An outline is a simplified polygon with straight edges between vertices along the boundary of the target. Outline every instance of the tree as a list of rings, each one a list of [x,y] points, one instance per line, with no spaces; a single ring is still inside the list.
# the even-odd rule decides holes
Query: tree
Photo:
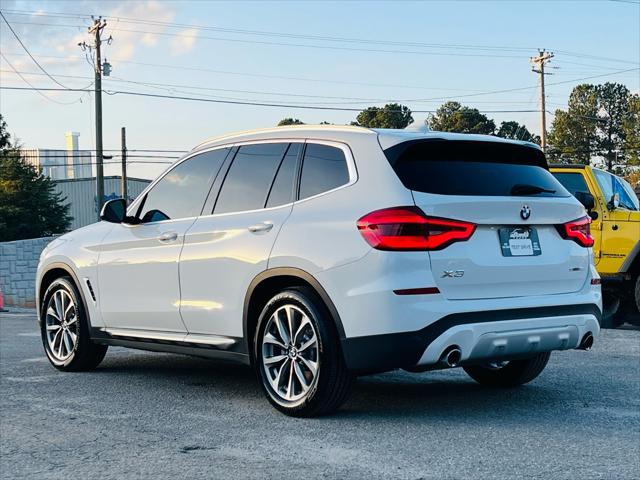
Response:
[[[62,194],[55,192],[53,182],[47,177],[43,176],[33,166],[28,164],[20,155],[19,149],[11,144],[10,137],[6,129],[6,124],[0,114],[0,241],[7,241],[48,236],[66,231],[70,225],[71,219],[68,213],[69,206],[63,203],[65,199]]]
[[[445,103],[437,109],[436,113],[430,116],[428,122],[431,129],[438,131],[479,134],[485,134],[489,135],[494,134],[496,127],[495,122],[477,110],[478,109],[463,106],[458,102],[450,101]]]
[[[594,156],[604,156],[610,171],[615,164],[624,164],[637,158],[637,151],[627,149],[627,134],[633,137],[634,121],[637,125],[637,115],[633,114],[634,100],[627,87],[616,83],[606,83],[602,85],[581,84],[575,87],[570,96],[567,111],[556,110],[555,117],[549,137],[549,156],[560,160],[588,164]]]
[[[0,115],[0,152],[4,152],[6,149],[11,148],[10,134],[8,132],[6,123],[3,118],[1,113]]]
[[[277,126],[298,125],[304,125],[304,122],[296,118],[288,117],[283,119],[277,124]]]
[[[628,112],[624,119],[623,118],[622,126],[624,137],[623,148],[628,164],[633,165],[640,165],[640,95],[630,95]]]
[[[625,138],[625,134],[623,126],[623,122],[629,111],[629,102],[630,92],[627,87],[621,84],[608,82],[596,87],[598,96],[598,146],[607,161],[608,169],[612,171],[614,163],[624,163],[625,152],[621,151]],[[616,153],[617,149],[621,153]]]
[[[548,154],[553,160],[569,163],[589,164],[592,156],[597,146],[597,129],[598,95],[596,87],[592,85],[584,84],[575,87],[570,94],[567,111],[556,110],[551,130],[548,139]]]
[[[352,125],[360,126],[370,128],[380,128],[403,129],[413,122],[411,110],[406,106],[395,103],[391,103],[381,107],[368,107],[357,115],[356,122],[352,122]]]
[[[496,136],[508,139],[526,141],[540,144],[540,137],[531,133],[524,125],[522,125],[515,121],[503,121],[496,133]]]

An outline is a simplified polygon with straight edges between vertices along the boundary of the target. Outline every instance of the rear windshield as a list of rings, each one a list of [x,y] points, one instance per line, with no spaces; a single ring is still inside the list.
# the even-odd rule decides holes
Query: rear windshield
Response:
[[[538,149],[522,145],[493,142],[430,139],[405,142],[385,150],[385,154],[403,184],[411,190],[427,193],[447,195],[492,196],[504,196],[569,197],[569,193],[550,173],[543,153]]]

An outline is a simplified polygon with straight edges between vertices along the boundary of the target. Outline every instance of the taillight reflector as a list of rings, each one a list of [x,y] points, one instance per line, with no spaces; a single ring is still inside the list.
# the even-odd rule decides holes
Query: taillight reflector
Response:
[[[421,288],[416,288],[404,289],[394,290],[395,295],[422,295],[439,294],[440,292],[437,287],[425,287]]]
[[[573,240],[581,246],[587,248],[594,246],[594,240],[590,232],[590,225],[592,221],[590,217],[586,216],[579,219],[568,222],[562,225],[557,226],[558,231],[564,239]]]
[[[381,250],[397,250],[401,251],[434,250],[442,249],[455,242],[468,240],[475,231],[476,225],[472,223],[435,217],[427,217],[418,207],[410,206],[408,207],[395,207],[372,212],[362,217],[357,223],[357,227],[364,239],[374,248]]]

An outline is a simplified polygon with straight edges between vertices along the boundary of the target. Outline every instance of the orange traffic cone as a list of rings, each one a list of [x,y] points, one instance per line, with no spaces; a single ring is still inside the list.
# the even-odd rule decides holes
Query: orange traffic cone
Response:
[[[7,311],[4,308],[4,303],[3,296],[1,288],[0,289],[0,312]]]

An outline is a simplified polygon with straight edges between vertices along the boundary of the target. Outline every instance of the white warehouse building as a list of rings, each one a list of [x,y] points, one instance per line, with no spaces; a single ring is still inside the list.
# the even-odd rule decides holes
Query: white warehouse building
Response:
[[[85,178],[93,177],[92,171],[93,155],[91,151],[87,150],[79,150],[79,138],[80,134],[77,132],[65,132],[66,149],[42,149],[38,148],[28,149],[22,149],[21,152],[28,163],[41,170],[42,174],[49,177],[53,180]]]

